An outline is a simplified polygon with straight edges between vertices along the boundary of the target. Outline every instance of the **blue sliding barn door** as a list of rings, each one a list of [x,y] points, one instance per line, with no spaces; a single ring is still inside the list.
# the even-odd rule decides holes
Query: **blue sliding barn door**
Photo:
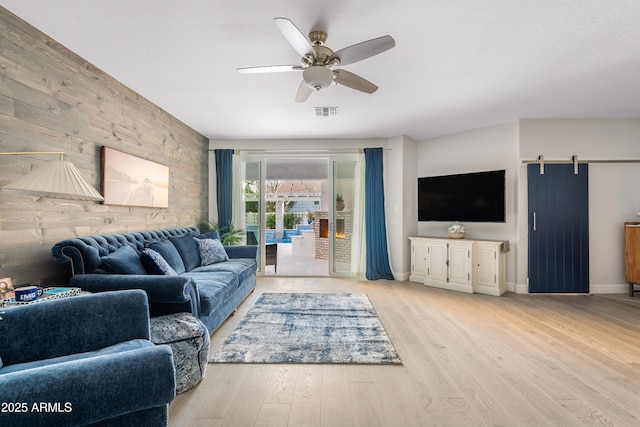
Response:
[[[588,164],[578,164],[578,174],[574,174],[574,164],[544,164],[544,174],[540,174],[540,165],[531,163],[528,167],[528,175],[529,257],[528,268],[530,293],[589,293],[589,231],[588,208]]]

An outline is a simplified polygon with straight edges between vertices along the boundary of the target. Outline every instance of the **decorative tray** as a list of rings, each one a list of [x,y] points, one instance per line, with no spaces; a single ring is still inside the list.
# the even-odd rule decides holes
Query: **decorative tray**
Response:
[[[49,287],[44,289],[43,294],[35,300],[26,302],[16,302],[15,298],[11,298],[0,300],[0,307],[10,306],[17,305],[25,305],[37,303],[63,298],[79,295],[81,291],[81,288],[69,287]]]

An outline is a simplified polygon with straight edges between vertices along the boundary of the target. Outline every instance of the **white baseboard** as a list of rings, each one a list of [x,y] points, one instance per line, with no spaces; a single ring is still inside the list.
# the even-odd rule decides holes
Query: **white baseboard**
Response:
[[[409,279],[410,273],[408,272],[399,273],[397,272],[393,272],[394,277],[396,281],[408,281]]]
[[[590,284],[590,294],[626,294],[628,291],[628,284]],[[508,291],[513,292],[520,294],[528,294],[528,285],[522,284],[507,283],[507,287]]]
[[[527,294],[528,292],[528,285],[524,284],[520,284],[512,283],[507,282],[507,290],[518,294]]]
[[[624,294],[628,293],[628,284],[590,284],[590,294]]]

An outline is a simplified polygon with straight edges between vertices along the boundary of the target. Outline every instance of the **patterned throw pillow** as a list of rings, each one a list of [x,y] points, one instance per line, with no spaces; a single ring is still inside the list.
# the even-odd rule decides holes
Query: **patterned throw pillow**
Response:
[[[224,262],[230,260],[223,246],[219,240],[209,239],[200,239],[194,238],[197,242],[200,250],[201,266],[209,265],[220,262]]]
[[[145,248],[142,252],[141,260],[143,264],[147,270],[150,274],[163,275],[169,275],[174,276],[178,274],[167,262],[162,256],[161,254],[154,250],[149,248]]]
[[[178,251],[174,245],[171,241],[164,239],[166,240],[154,241],[149,243],[145,246],[159,253],[167,262],[178,274],[182,274],[186,271],[184,263]]]

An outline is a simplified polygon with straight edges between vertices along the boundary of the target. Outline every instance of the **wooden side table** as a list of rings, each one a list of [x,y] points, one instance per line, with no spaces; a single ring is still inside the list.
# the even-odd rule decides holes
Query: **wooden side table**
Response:
[[[634,285],[640,285],[640,222],[624,222],[625,230],[625,279],[629,285],[629,296],[633,297],[635,293],[640,293],[640,290],[634,290]]]

